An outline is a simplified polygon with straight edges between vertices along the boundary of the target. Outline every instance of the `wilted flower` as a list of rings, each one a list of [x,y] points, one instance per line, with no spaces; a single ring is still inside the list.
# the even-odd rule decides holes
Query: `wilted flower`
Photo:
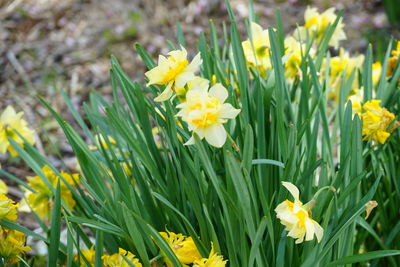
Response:
[[[364,140],[374,140],[382,144],[384,144],[390,135],[389,126],[391,122],[395,119],[395,115],[384,108],[381,108],[380,105],[381,100],[368,100],[363,106],[363,112],[361,116],[362,120],[362,135],[364,138]]]
[[[159,56],[158,65],[144,74],[149,80],[147,86],[154,84],[166,85],[165,90],[159,96],[155,98],[155,101],[164,101],[169,99],[172,95],[174,90],[178,88],[183,88],[187,83],[189,81],[195,77],[195,73],[199,70],[202,61],[199,53],[195,56],[191,63],[187,60],[187,51],[182,46],[180,50],[176,50],[169,52],[167,58],[161,55]]]
[[[17,212],[16,207],[18,207],[18,204],[14,204],[14,201],[9,198],[5,195],[4,194],[0,194],[0,220],[5,219],[7,219],[11,221],[15,221],[17,218]]]
[[[270,54],[270,43],[269,39],[268,30],[263,30],[261,26],[256,23],[251,22],[250,26],[251,30],[251,39],[242,42],[242,45],[247,64],[252,67],[258,69],[262,75],[266,75],[266,70],[271,68]]]
[[[193,237],[187,237],[181,234],[176,234],[172,232],[166,231],[168,232],[160,232],[160,234],[168,244],[178,259],[182,264],[192,264],[196,260],[201,258],[201,256],[192,238]],[[165,257],[165,262],[168,267],[172,267],[173,266],[169,259]]]
[[[102,258],[104,263],[104,267],[128,267],[132,266],[128,263],[132,263],[135,267],[142,267],[142,264],[138,261],[140,260],[136,258],[134,254],[121,248],[119,248],[119,252],[112,255],[104,255]]]
[[[33,177],[27,177],[28,185],[34,189],[36,193],[24,188],[26,202],[39,217],[44,220],[50,218],[50,211],[53,205],[52,198],[52,191],[42,179],[38,175]],[[60,184],[60,191],[62,199],[69,209],[73,209],[76,203],[72,195],[71,191],[65,183],[61,179]],[[41,169],[50,182],[54,188],[57,186],[57,182],[61,178],[55,174],[50,168],[50,167],[46,165]],[[79,181],[79,174],[71,174],[61,171],[60,173],[63,178],[72,186],[76,186]],[[20,211],[26,211],[26,207],[22,207],[24,208]]]
[[[312,38],[314,38],[317,42],[321,41],[329,25],[332,25],[336,19],[335,8],[330,8],[323,12],[324,13],[319,13],[316,8],[307,7],[304,16],[305,23],[303,27],[299,27],[295,34],[295,38],[300,37],[303,41],[306,40],[307,34]],[[338,23],[332,36],[329,42],[329,45],[337,49],[339,45],[339,42],[346,39],[346,36],[343,29],[344,25],[341,17]]]
[[[208,90],[208,85],[206,84],[200,86],[196,89],[189,90],[186,95],[186,102],[179,104],[177,108],[181,109],[176,116],[182,117],[182,120],[188,123],[189,129],[198,135],[200,139],[205,138],[210,145],[217,147],[222,147],[226,141],[227,135],[226,131],[223,125],[228,119],[232,119],[236,117],[241,110],[233,108],[231,104],[224,103],[228,96],[228,93],[225,87],[218,83]],[[193,136],[185,145],[189,145],[194,143]]]
[[[319,243],[321,241],[323,234],[323,228],[315,221],[311,217],[311,211],[307,204],[303,205],[299,198],[299,191],[297,187],[291,183],[287,182],[282,182],[282,184],[291,194],[294,198],[294,202],[287,200],[284,201],[277,206],[275,210],[277,217],[280,221],[285,227],[285,230],[289,231],[288,235],[296,240],[296,244],[311,240],[316,236]]]
[[[225,267],[227,262],[227,260],[224,260],[223,257],[214,252],[214,247],[212,243],[212,248],[210,254],[208,258],[204,258],[194,261],[193,267]]]
[[[13,264],[19,262],[19,256],[32,249],[28,246],[25,246],[26,236],[21,232],[11,229],[0,226],[0,257],[2,257],[6,260],[6,264]]]
[[[84,257],[88,262],[91,265],[89,266],[94,266],[95,262],[95,251],[94,247],[89,248],[91,249],[81,250],[80,251],[82,255],[76,254],[74,256],[74,260],[77,261],[79,260],[80,266],[83,267],[87,267],[87,264],[83,258]],[[83,257],[82,256],[83,254]]]
[[[18,155],[17,151],[13,148],[9,142],[8,138],[13,139],[18,145],[23,146],[25,141],[17,134],[17,132],[26,139],[27,143],[34,144],[34,131],[28,128],[27,123],[22,117],[23,116],[23,112],[16,113],[16,112],[12,106],[8,106],[0,116],[0,153],[4,154],[8,150],[13,158]]]

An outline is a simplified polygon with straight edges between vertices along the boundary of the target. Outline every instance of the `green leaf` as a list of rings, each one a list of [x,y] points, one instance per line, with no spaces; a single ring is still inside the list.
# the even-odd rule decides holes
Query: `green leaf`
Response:
[[[362,254],[355,255],[349,256],[333,261],[326,265],[327,267],[354,263],[363,262],[367,261],[384,257],[388,257],[393,256],[400,255],[400,250],[382,250],[378,251],[373,251]]]

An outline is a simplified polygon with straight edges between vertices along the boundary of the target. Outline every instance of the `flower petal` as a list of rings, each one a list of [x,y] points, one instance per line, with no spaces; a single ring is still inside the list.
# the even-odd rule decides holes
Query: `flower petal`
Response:
[[[299,197],[299,191],[297,187],[293,184],[289,182],[282,182],[282,184],[291,194],[294,198],[295,200],[297,199],[298,201]]]
[[[176,88],[183,88],[186,84],[188,82],[194,78],[195,76],[193,72],[184,72],[176,76],[175,84]]]
[[[154,99],[156,102],[160,102],[168,100],[173,94],[173,91],[171,87],[172,87],[172,82],[170,82],[166,87],[164,91],[157,97]]]
[[[222,124],[216,124],[204,129],[205,133],[205,137],[208,143],[211,145],[219,148],[223,146],[226,140],[227,136],[226,130],[225,129]]]
[[[323,229],[316,221],[312,220],[313,224],[314,224],[315,234],[317,238],[318,244],[322,239],[324,231]]]
[[[202,61],[200,53],[198,53],[193,59],[189,65],[188,65],[186,69],[187,71],[196,72],[199,70],[200,66],[202,63]]]
[[[210,88],[209,93],[209,95],[216,98],[222,103],[227,99],[228,95],[227,89],[219,83],[216,84]]]
[[[223,104],[222,108],[221,106],[220,116],[221,118],[228,119],[232,119],[236,117],[240,112],[242,110],[238,109],[235,109],[231,104],[227,103],[228,104]]]

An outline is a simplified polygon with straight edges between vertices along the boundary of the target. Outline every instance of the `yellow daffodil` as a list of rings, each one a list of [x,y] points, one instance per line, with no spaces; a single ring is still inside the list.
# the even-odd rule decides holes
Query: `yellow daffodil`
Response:
[[[306,50],[306,44],[296,40],[293,36],[289,36],[284,40],[285,48],[285,54],[284,58],[285,66],[285,76],[289,79],[293,79],[301,75],[301,70],[300,68],[303,56],[305,56]],[[307,54],[312,57],[315,55],[315,51],[312,47]]]
[[[53,204],[52,199],[52,191],[46,184],[38,175],[33,177],[27,177],[28,185],[34,189],[36,193],[24,188],[25,192],[24,196],[31,209],[43,220],[49,219],[51,209]],[[61,179],[60,183],[61,197],[69,209],[73,209],[76,203],[74,199],[71,191],[65,183]],[[57,186],[57,183],[60,178],[51,170],[49,166],[44,166],[42,170],[54,188]],[[60,173],[65,180],[72,186],[76,186],[79,181],[79,174],[71,174],[61,171]],[[21,211],[25,211],[27,207],[24,207]]]
[[[103,267],[129,267],[132,266],[128,263],[132,263],[135,267],[142,267],[142,265],[139,261],[135,256],[134,254],[121,248],[119,248],[119,252],[112,255],[104,255],[102,258],[104,263]]]
[[[0,194],[7,194],[8,192],[8,188],[6,184],[3,180],[0,179]]]
[[[22,138],[17,134],[17,132],[26,139],[27,143],[34,144],[34,131],[28,128],[27,123],[22,117],[23,116],[23,112],[16,113],[16,112],[12,106],[8,106],[0,116],[0,153],[4,154],[8,150],[13,158],[18,155],[17,151],[12,147],[8,140],[9,137],[14,140],[18,145],[23,146],[24,142]]]
[[[307,7],[307,8],[304,14],[304,18],[305,22],[304,26],[300,27],[296,30],[295,37],[305,41],[308,34],[312,38],[314,38],[318,42],[320,42],[326,31],[329,25],[332,25],[336,19],[335,8],[328,9],[322,13],[317,12],[317,8]],[[339,45],[339,42],[346,39],[346,36],[343,29],[344,25],[341,17],[330,40],[328,45],[337,49]]]
[[[212,248],[208,258],[204,258],[194,261],[193,266],[194,267],[225,267],[227,262],[227,260],[224,260],[223,257],[214,252],[214,247],[212,244]]]
[[[228,98],[228,93],[225,87],[218,83],[208,90],[208,85],[198,86],[200,88],[189,90],[186,95],[186,102],[182,103],[177,106],[180,110],[177,115],[178,117],[182,117],[182,120],[188,123],[189,129],[198,135],[200,139],[205,138],[210,145],[217,147],[222,147],[226,141],[227,135],[226,131],[223,125],[228,119],[232,119],[236,117],[240,111],[239,109],[235,109],[232,105],[224,102]],[[193,137],[184,145],[189,145],[194,143],[194,139]]]
[[[381,100],[368,100],[363,106],[363,112],[361,116],[362,120],[362,136],[365,138],[363,139],[368,141],[373,140],[382,144],[384,144],[390,135],[389,126],[391,122],[395,119],[395,115],[384,108],[380,107]]]
[[[6,266],[7,266],[17,263],[20,259],[18,257],[23,255],[26,252],[31,250],[30,246],[25,246],[26,236],[21,232],[11,229],[0,226],[0,257],[3,257],[6,261]]]
[[[277,217],[280,221],[285,227],[288,232],[288,236],[296,239],[296,244],[311,240],[316,236],[319,243],[321,241],[323,234],[323,228],[315,221],[311,217],[311,212],[308,205],[303,205],[299,198],[299,191],[297,187],[291,183],[287,182],[282,182],[282,184],[290,193],[294,198],[294,202],[287,200],[284,201],[277,206],[275,210]]]
[[[386,75],[388,77],[392,75],[397,64],[398,58],[399,60],[400,52],[400,41],[397,41],[396,46],[396,48],[391,51],[391,56],[388,61],[388,65]]]
[[[399,57],[400,55],[400,41],[397,41],[396,44],[395,50],[394,48],[391,52],[391,55],[395,57]]]
[[[90,266],[94,266],[95,262],[95,250],[93,246],[92,248],[84,250],[81,250],[82,255],[77,254],[74,255],[74,260],[77,261],[79,260],[80,267],[87,267],[87,263],[85,261],[82,257],[83,256],[87,260],[90,265]]]
[[[364,60],[364,55],[359,55],[355,57],[350,57],[349,53],[342,48],[341,47],[339,55],[331,58],[330,61],[329,86],[330,88],[329,97],[338,101],[339,97],[339,93],[343,76],[347,79],[349,78],[353,70],[356,70],[361,68],[363,64]],[[358,88],[358,74],[356,71],[356,75],[353,81],[352,88]],[[321,77],[325,77],[326,67],[326,63],[325,60],[322,69],[322,73]]]
[[[372,80],[374,85],[376,85],[379,81],[381,77],[382,70],[382,66],[380,62],[376,62],[372,64]]]
[[[166,231],[168,232],[160,232],[160,234],[168,244],[178,259],[182,264],[192,264],[196,260],[200,259],[201,256],[192,238],[193,237],[188,237],[181,234],[176,234],[172,232]],[[173,266],[169,259],[165,256],[165,262],[167,267],[171,267]]]
[[[251,39],[242,42],[242,45],[247,64],[249,66],[258,69],[261,75],[265,75],[267,69],[271,69],[271,62],[269,52],[270,54],[270,44],[268,30],[264,30],[261,26],[254,22],[251,22],[250,26],[251,32]]]
[[[187,51],[182,46],[181,49],[172,51],[168,53],[168,58],[161,55],[159,56],[158,65],[144,74],[149,80],[147,86],[155,84],[164,85],[166,86],[165,90],[154,100],[159,102],[167,100],[173,95],[173,91],[177,88],[183,88],[187,83],[189,81],[195,77],[195,74],[199,69],[202,62],[199,52],[189,64],[187,57]]]
[[[12,220],[10,221],[15,221],[17,218],[17,212],[16,207],[18,207],[18,204],[14,204],[16,203],[5,195],[4,194],[0,194],[0,220],[5,219]]]

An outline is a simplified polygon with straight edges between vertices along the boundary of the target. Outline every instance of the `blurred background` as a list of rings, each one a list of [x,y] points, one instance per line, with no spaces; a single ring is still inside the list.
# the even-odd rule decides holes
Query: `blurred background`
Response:
[[[115,55],[121,62],[125,70],[133,80],[141,81],[146,70],[133,48],[134,42],[140,42],[155,58],[160,53],[168,53],[166,39],[176,43],[175,30],[177,20],[181,23],[189,51],[193,54],[199,33],[207,30],[209,19],[213,19],[217,26],[222,27],[222,23],[229,20],[222,0],[115,0],[111,1],[89,0],[0,0],[0,112],[8,105],[12,105],[19,111],[24,111],[26,120],[37,132],[37,147],[46,155],[62,155],[67,165],[73,168],[75,164],[72,154],[55,120],[50,117],[48,112],[37,100],[36,95],[41,95],[58,111],[68,118],[67,108],[60,93],[63,88],[72,99],[73,104],[79,107],[93,90],[104,95],[110,95],[110,85],[108,73],[110,55]],[[320,11],[332,7],[342,9],[348,40],[341,45],[353,53],[364,52],[368,43],[373,43],[376,59],[381,58],[392,35],[399,40],[400,0],[265,0],[254,2],[255,10],[263,27],[274,26],[276,9],[280,7],[286,32],[290,32],[296,27],[296,23],[302,24],[304,11],[307,5],[317,6]],[[0,155],[0,162],[5,169],[19,177],[24,177],[30,173],[29,169],[20,166],[19,159],[11,159],[4,155]],[[244,21],[249,13],[247,0],[230,0],[240,22],[239,26],[245,40]],[[55,166],[60,165],[54,156]]]

